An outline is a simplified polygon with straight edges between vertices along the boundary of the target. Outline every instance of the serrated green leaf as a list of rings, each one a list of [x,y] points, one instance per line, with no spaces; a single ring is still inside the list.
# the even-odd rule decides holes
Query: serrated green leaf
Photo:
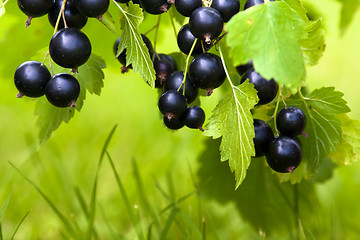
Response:
[[[322,26],[322,19],[318,19],[317,21],[312,21],[308,22],[307,28],[308,36],[306,39],[300,40],[301,47],[303,54],[305,63],[308,65],[316,65],[325,50],[325,35],[324,37],[325,32]]]
[[[102,15],[102,20],[100,20],[102,21],[98,20],[111,31],[114,33],[118,33],[117,29],[115,25],[115,21],[113,19],[111,14],[107,11],[106,13]]]
[[[214,139],[222,137],[220,148],[221,154],[221,161],[229,160],[229,165],[232,172],[235,172],[236,188],[238,188],[246,176],[246,173],[251,161],[251,156],[255,155],[253,140],[255,136],[253,125],[253,118],[250,110],[254,107],[258,100],[257,96],[257,92],[252,84],[246,81],[242,84],[233,88],[231,93],[227,94],[218,104],[213,111],[213,113],[209,120],[209,123],[206,125],[204,135],[213,137]]]
[[[306,116],[307,121],[305,131],[309,135],[305,138],[301,136],[300,139],[303,146],[303,160],[299,167],[291,174],[277,174],[282,181],[286,181],[290,180],[293,184],[299,182],[304,178],[308,179],[316,173],[320,165],[326,156],[331,152],[335,151],[338,145],[342,140],[342,123],[338,118],[338,114],[346,113],[350,111],[350,110],[343,98],[343,93],[337,91],[332,87],[325,87],[315,90],[307,97],[302,98],[299,94],[288,99],[286,99],[287,106],[292,106],[300,108]]]
[[[281,0],[285,2],[286,2],[289,6],[297,12],[305,22],[308,22],[309,20],[307,16],[307,10],[305,9],[301,0]]]
[[[35,107],[34,114],[38,116],[36,123],[39,129],[39,137],[40,143],[44,143],[48,139],[49,139],[53,131],[54,131],[60,126],[62,122],[68,123],[70,119],[74,116],[74,109],[70,108],[59,108],[55,107],[48,102],[45,97],[43,97],[38,99]],[[105,62],[99,57],[93,54],[92,54],[88,61],[78,69],[79,73],[75,75],[80,85],[80,93],[78,98],[76,102],[76,110],[80,111],[86,98],[86,90],[92,94],[100,95],[103,84],[104,74],[102,69],[106,67]],[[54,66],[57,71],[55,72],[68,72],[69,70],[64,69],[61,71],[59,67]]]
[[[225,28],[228,32],[227,39],[227,44],[232,48],[230,52],[235,65],[245,64],[252,59],[256,70],[264,77],[268,79],[274,78],[280,85],[285,85],[293,90],[299,87],[306,74],[299,40],[307,37],[306,29],[306,24],[298,13],[294,10],[285,2],[268,2],[268,3],[257,5],[235,15],[229,22]]]
[[[126,48],[127,53],[126,56],[126,63],[132,65],[134,72],[139,72],[141,77],[154,89],[155,85],[155,72],[147,47],[143,41],[138,29],[139,25],[143,20],[143,13],[141,9],[138,4],[134,4],[131,2],[129,2],[129,8],[125,11],[120,5],[115,2],[122,14],[121,23],[121,27],[123,31],[121,36],[117,54],[118,56]]]
[[[356,161],[360,160],[360,121],[350,118],[344,114],[339,116],[339,119],[342,123],[342,137],[343,141],[338,146],[335,152],[331,153],[329,157],[332,161],[340,165],[349,165]]]
[[[360,5],[360,0],[338,0],[343,4],[341,12],[340,26],[341,34],[345,34],[344,33],[351,22],[353,20],[354,16]]]

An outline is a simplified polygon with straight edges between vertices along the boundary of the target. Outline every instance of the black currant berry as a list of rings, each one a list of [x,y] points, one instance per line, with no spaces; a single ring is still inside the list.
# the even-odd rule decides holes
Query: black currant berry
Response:
[[[110,2],[109,0],[76,0],[78,9],[82,14],[88,17],[92,17],[97,18],[100,20],[102,19],[102,15],[106,12],[109,6]]]
[[[174,72],[174,70],[172,66],[169,62],[164,60],[160,60],[157,58],[155,58],[154,63],[153,63],[156,75],[156,81],[155,83],[156,87],[161,87],[170,74]]]
[[[268,151],[266,154],[266,160],[269,166],[274,170],[278,172],[283,173],[293,172],[299,165],[302,159],[302,153],[301,148],[296,141],[289,137],[284,136],[280,136],[280,137],[273,139],[270,143],[268,147]]]
[[[283,109],[278,113],[276,120],[277,126],[277,127],[281,134],[291,137],[294,137],[301,134],[303,131],[305,127],[306,123],[306,119],[305,115],[301,109],[294,107],[288,107]]]
[[[214,9],[218,10],[222,17],[224,22],[228,22],[232,16],[239,12],[240,8],[240,5],[239,0],[213,0],[211,7],[216,8]]]
[[[185,125],[184,121],[180,118],[176,118],[172,119],[169,120],[168,118],[164,116],[163,118],[163,122],[167,128],[168,127],[169,129],[176,130],[177,130],[181,128]]]
[[[186,111],[187,107],[186,98],[179,92],[175,90],[170,90],[163,93],[160,98],[158,104],[159,109],[162,114],[170,120],[171,119],[179,117]]]
[[[202,127],[205,120],[205,113],[201,107],[195,106],[190,106],[181,117],[183,120],[186,126],[193,129],[200,129],[201,131],[205,131],[204,130]]]
[[[275,79],[267,80],[265,79],[252,68],[249,68],[241,78],[241,83],[243,83],[248,78],[250,83],[254,84],[254,88],[258,91],[258,95],[259,99],[258,105],[261,105],[266,104],[270,102],[274,99],[277,94],[278,90],[278,84],[273,80]]]
[[[184,74],[183,71],[176,71],[171,74],[165,82],[164,85],[164,91],[171,90],[177,90],[180,86],[184,78]],[[188,74],[187,74],[185,86],[185,96],[189,105],[191,103],[197,98],[198,94],[198,88],[194,86],[190,79]],[[183,87],[182,85],[179,91],[181,93],[183,93]]]
[[[14,79],[15,85],[19,92],[17,97],[21,98],[22,96],[35,97],[39,97],[45,94],[45,87],[48,82],[51,78],[51,74],[45,65],[43,65],[39,62],[33,61],[28,61],[20,65],[15,72]]]
[[[268,146],[270,142],[274,139],[274,135],[272,130],[270,126],[265,122],[261,120],[257,119],[254,119],[254,124],[255,136],[254,140],[255,150],[255,158],[259,157],[264,156],[267,151]]]
[[[141,6],[145,11],[151,14],[157,15],[166,12],[171,6],[171,1],[165,0],[140,0]]]
[[[246,4],[245,2],[244,10],[246,10],[246,9],[256,5],[263,4],[264,2],[264,0],[247,0]],[[273,1],[275,0],[271,0],[269,1]]]
[[[31,19],[33,18],[40,17],[48,13],[54,1],[50,0],[17,0],[17,3],[21,11],[28,16],[28,18],[26,22],[26,27],[30,25],[31,23]]]
[[[205,39],[205,43],[211,43],[211,40],[217,38],[221,34],[223,27],[223,20],[220,14],[216,9],[209,7],[200,7],[193,11],[190,17],[189,23],[190,29],[193,35],[197,38],[201,39]]]
[[[76,72],[78,67],[85,63],[91,55],[91,45],[90,41],[86,35],[79,30],[74,28],[64,28],[57,32],[52,38],[50,42],[49,49],[50,55],[54,62],[59,65],[66,68],[73,68]]]
[[[86,25],[87,21],[87,17],[80,13],[76,5],[76,0],[67,0],[65,7],[64,13],[67,26],[70,28],[75,28],[80,29],[84,27]],[[48,13],[48,19],[50,23],[53,27],[55,27],[59,13],[61,9],[63,2],[63,0],[55,0],[49,12]],[[58,27],[58,30],[64,28],[64,22],[62,16],[61,16]]]
[[[180,30],[177,37],[177,41],[179,49],[185,54],[188,55],[194,42],[196,38],[195,37],[191,32],[190,29],[189,24],[185,24]],[[196,55],[201,53],[203,52],[200,40],[198,40],[193,50],[192,55]]]
[[[300,139],[296,136],[292,138],[299,146],[301,148],[302,148],[302,144]]]
[[[177,71],[177,65],[175,61],[170,55],[163,54],[159,54],[157,55],[160,59],[161,60],[166,61],[170,63],[174,70],[175,71]]]
[[[253,68],[253,64],[252,59],[251,61],[245,64],[236,66],[236,69],[239,75],[242,76],[248,69]]]
[[[200,7],[202,7],[202,1],[200,0],[176,0],[175,2],[175,6],[178,12],[184,16],[186,17],[190,17],[191,13],[196,9]]]
[[[75,103],[79,95],[80,91],[80,86],[76,78],[70,74],[64,73],[60,73],[51,78],[46,86],[45,90],[45,94],[47,98],[50,103],[57,107],[61,107],[62,108],[70,106],[74,108],[75,107]]]
[[[193,59],[189,66],[189,75],[191,80],[194,85],[200,88],[208,90],[208,95],[211,95],[212,90],[222,85],[225,80],[226,75],[220,58],[216,55],[209,53],[204,53],[199,55]]]

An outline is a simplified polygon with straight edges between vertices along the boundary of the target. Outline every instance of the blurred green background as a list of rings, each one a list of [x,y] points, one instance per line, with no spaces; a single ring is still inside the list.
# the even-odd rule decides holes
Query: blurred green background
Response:
[[[132,209],[128,209],[119,190],[111,167],[106,156],[99,171],[95,219],[94,223],[96,234],[93,238],[104,239],[136,239],[136,229],[130,223],[128,212],[133,211],[139,215],[140,223],[137,227],[142,229],[147,234],[151,225],[153,239],[199,239],[206,235],[206,239],[358,239],[360,235],[359,208],[360,195],[357,191],[360,187],[360,163],[334,169],[331,179],[321,182],[304,182],[295,186],[275,182],[274,177],[261,159],[252,162],[248,177],[240,188],[234,193],[234,178],[226,163],[219,163],[219,141],[206,138],[199,131],[184,129],[173,132],[164,127],[157,108],[158,92],[150,89],[138,75],[131,72],[124,75],[120,73],[120,65],[113,56],[112,47],[117,36],[97,21],[91,18],[83,30],[91,40],[94,53],[102,57],[106,62],[104,86],[100,97],[88,94],[83,109],[67,124],[63,124],[44,145],[40,145],[37,137],[36,118],[33,114],[35,101],[27,98],[17,99],[13,78],[14,71],[21,63],[29,60],[49,43],[53,30],[46,17],[34,19],[29,29],[24,29],[26,18],[17,7],[15,0],[11,0],[6,6],[6,14],[0,18],[0,205],[4,203],[11,191],[10,201],[0,223],[4,239],[9,239],[24,215],[31,210],[16,234],[15,239],[56,239],[85,238],[88,218],[74,189],[81,192],[87,205],[89,204],[101,150],[110,131],[117,123],[117,128],[108,147],[108,151],[114,162],[118,173],[124,185]],[[326,30],[326,50],[318,65],[308,69],[307,83],[310,89],[326,86],[333,86],[344,93],[352,112],[351,117],[360,119],[360,109],[357,105],[360,101],[359,87],[360,71],[358,64],[360,33],[360,14],[357,14],[344,35],[340,36],[339,28],[341,3],[330,0],[311,1],[311,5],[323,18]],[[163,14],[158,39],[157,51],[161,53],[179,52],[171,27],[168,14]],[[11,166],[10,161],[38,186],[77,230],[78,234],[69,233],[61,221],[37,191]],[[219,89],[210,98],[200,97],[201,105],[209,117],[212,109],[224,93]],[[140,28],[144,33],[156,23],[157,17],[148,16]],[[110,10],[115,20],[119,15],[113,3]],[[173,202],[192,192],[184,201]],[[169,203],[170,208],[159,214]],[[154,33],[150,33],[150,38],[153,42]],[[177,31],[182,26],[176,24]]]

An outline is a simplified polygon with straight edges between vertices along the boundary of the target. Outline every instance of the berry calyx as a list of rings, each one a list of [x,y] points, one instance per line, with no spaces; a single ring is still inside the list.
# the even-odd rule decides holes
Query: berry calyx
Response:
[[[171,3],[168,2],[170,1],[165,0],[141,0],[140,3],[142,8],[147,12],[151,14],[157,15],[169,11],[167,10],[171,7]]]
[[[200,0],[176,0],[175,2],[175,6],[178,12],[184,16],[186,17],[190,17],[191,13],[196,9],[202,6],[202,1]]]
[[[276,83],[274,79],[268,80],[264,78],[253,69],[255,68],[250,68],[249,70],[245,72],[243,76],[241,78],[241,83],[243,83],[248,78],[250,83],[254,84],[254,88],[259,92],[257,94],[259,98],[258,106],[259,105],[270,103],[276,96],[279,88],[277,83]]]
[[[274,139],[274,135],[272,130],[270,126],[265,122],[261,120],[257,119],[254,119],[254,124],[253,122],[255,133],[255,138],[253,139],[255,147],[255,158],[259,157],[264,156],[267,151],[268,146],[273,139]]]
[[[177,37],[177,41],[179,49],[185,54],[188,55],[190,52],[192,46],[196,38],[195,37],[191,32],[190,29],[189,24],[185,24],[180,30]],[[196,55],[201,53],[203,52],[201,44],[202,43],[198,40],[193,50],[192,55]]]
[[[57,107],[63,108],[70,106],[75,109],[75,103],[79,95],[80,91],[80,86],[76,78],[69,74],[64,73],[60,73],[52,77],[47,84],[45,89],[45,93],[46,97],[51,104]]]
[[[88,19],[86,16],[79,12],[79,11],[76,4],[76,0],[67,0],[64,11],[64,14],[67,26],[70,28],[75,28],[79,29],[83,28],[86,24]],[[61,9],[63,2],[63,0],[55,0],[49,12],[48,13],[48,19],[50,23],[53,27],[55,27],[59,13]],[[64,28],[64,21],[62,17],[63,16],[61,16],[58,27],[58,30]]]
[[[198,129],[202,131],[204,131],[204,129],[202,127],[205,120],[205,113],[201,107],[195,106],[190,106],[181,117],[183,120],[186,126],[193,129]]]
[[[153,63],[156,74],[156,83],[155,81],[157,87],[161,87],[165,81],[168,77],[174,70],[172,66],[168,61],[164,60],[160,60],[157,58],[155,58],[154,63]]]
[[[212,7],[219,11],[225,23],[229,21],[233,15],[234,15],[239,12],[240,8],[240,2],[237,0],[213,0],[211,7]]]
[[[91,54],[91,45],[90,41],[86,35],[79,30],[74,28],[64,28],[57,32],[52,38],[50,42],[49,49],[50,55],[54,62],[59,65],[65,68],[72,68],[76,71],[78,67],[84,64],[89,58]]]
[[[222,85],[225,80],[226,76],[221,60],[217,55],[209,53],[202,53],[193,59],[189,66],[189,75],[192,82],[195,86],[208,91],[208,96],[212,94],[212,90]]]
[[[48,13],[53,3],[53,1],[47,0],[17,0],[18,7],[19,7],[22,12],[28,16],[28,18],[26,21],[26,27],[30,26],[32,17],[33,18],[40,17]]]
[[[45,94],[45,87],[48,82],[51,78],[51,74],[45,65],[43,65],[39,62],[35,61],[29,61],[23,63],[16,69],[14,77],[15,86],[19,91],[17,97],[20,98],[23,96],[34,97],[39,97]]]
[[[181,128],[185,125],[184,121],[180,118],[174,118],[169,120],[165,115],[163,118],[163,122],[167,128],[171,129],[172,130],[177,130]]]
[[[179,89],[180,93],[183,93],[184,86],[182,86],[181,85],[184,78],[184,72],[182,71],[176,71],[171,74],[165,82],[164,85],[164,91],[171,90],[175,90]],[[197,98],[198,94],[198,88],[194,86],[188,74],[187,75],[185,85],[185,96],[189,105],[191,103]],[[181,86],[180,90],[179,88]]]
[[[109,0],[76,0],[78,10],[84,15],[88,17],[92,17],[97,18],[100,20],[102,20],[102,16],[107,10],[109,6],[110,2]]]
[[[281,134],[291,137],[294,137],[301,134],[303,131],[306,125],[306,119],[305,115],[301,109],[294,107],[288,107],[283,109],[278,113],[276,120],[277,126],[277,127]]]
[[[266,154],[266,160],[269,166],[274,170],[281,173],[292,173],[299,165],[302,159],[302,152],[301,148],[297,142],[293,139],[289,137],[285,136],[280,136],[280,137],[273,139],[270,143],[268,147],[268,151]]]
[[[223,27],[223,20],[220,14],[216,9],[209,7],[200,7],[193,11],[190,17],[189,23],[190,29],[192,33],[195,37],[200,39],[204,39],[207,44],[210,44],[212,39],[216,38],[221,34]]]
[[[158,105],[160,112],[166,117],[170,120],[179,117],[186,111],[187,107],[186,98],[179,92],[175,90],[168,90],[162,94],[159,100]]]

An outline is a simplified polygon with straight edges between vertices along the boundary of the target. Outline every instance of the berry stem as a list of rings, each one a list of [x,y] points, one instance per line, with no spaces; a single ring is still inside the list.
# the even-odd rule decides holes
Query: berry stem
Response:
[[[277,137],[279,134],[279,132],[277,128],[276,118],[278,109],[279,107],[280,100],[280,96],[282,96],[281,93],[281,88],[279,84],[278,92],[277,96],[278,95],[275,108],[274,113],[271,118],[275,119],[274,120],[274,126],[276,133]]]
[[[183,95],[185,95],[185,88],[186,78],[188,70],[188,67],[190,59],[191,56],[196,44],[198,40],[197,37],[194,41],[189,53],[187,57],[185,62],[184,77],[182,82],[177,90],[178,92],[183,84],[184,86],[183,91]]]
[[[157,39],[159,27],[161,18],[161,14],[160,16],[159,14],[157,22],[155,26],[156,27],[154,41],[154,51],[155,55],[154,53],[152,61],[153,59],[154,61],[154,56],[155,56],[157,52],[156,51]]]
[[[173,14],[171,10],[169,11],[168,11],[172,27],[174,32],[175,38],[177,38],[177,32],[174,21],[173,16]]]
[[[61,16],[64,14],[65,7],[67,0],[64,0],[62,4],[61,9],[58,16],[54,30],[53,35],[58,31],[58,28],[60,21]],[[65,20],[65,17],[63,17],[64,22],[64,26],[67,27]]]

